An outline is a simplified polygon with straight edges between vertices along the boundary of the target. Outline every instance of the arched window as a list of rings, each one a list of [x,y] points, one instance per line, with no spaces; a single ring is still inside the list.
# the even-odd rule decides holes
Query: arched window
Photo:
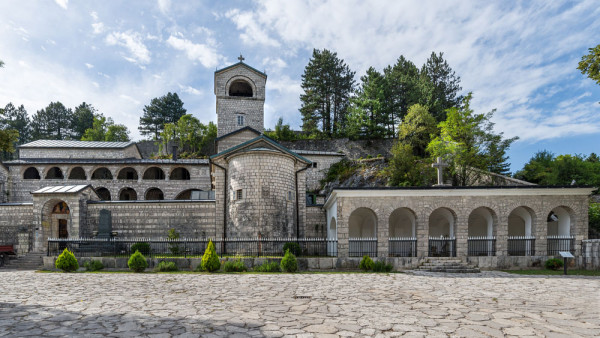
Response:
[[[124,168],[119,171],[117,179],[122,180],[136,180],[138,179],[138,175],[137,171],[133,168],[129,167],[125,167],[127,168]]]
[[[111,200],[111,196],[110,192],[107,188],[101,187],[95,189],[96,192],[101,199],[101,200],[105,201],[109,201]]]
[[[104,167],[102,167],[97,169],[93,172],[91,179],[112,179],[113,177],[111,171]]]
[[[164,172],[161,168],[157,167],[152,167],[147,169],[144,173],[143,178],[145,180],[164,180],[165,176]]]
[[[164,200],[164,195],[162,191],[160,189],[156,188],[150,188],[146,193],[145,200]]]
[[[73,180],[85,180],[87,179],[86,174],[83,168],[81,167],[76,167],[72,169],[71,168],[68,179]]]
[[[121,190],[119,194],[119,200],[123,201],[132,200],[137,200],[137,193],[134,189],[127,187]]]
[[[511,211],[508,217],[508,222],[507,253],[511,256],[533,256],[535,253],[535,231],[534,227],[535,223],[535,214],[533,210],[524,206],[520,206]]]
[[[229,88],[229,96],[248,97],[253,97],[253,92],[252,87],[247,81],[241,80],[236,80],[231,83],[231,84]]]
[[[190,175],[189,171],[185,168],[180,167],[173,170],[170,175],[170,180],[190,180]]]
[[[45,180],[46,179],[64,179],[64,177],[61,169],[57,167],[52,167],[51,170],[50,168],[46,174]]]
[[[23,175],[23,179],[30,180],[32,179],[37,180],[41,179],[41,178],[38,171],[35,167],[28,167],[30,168],[26,169]]]

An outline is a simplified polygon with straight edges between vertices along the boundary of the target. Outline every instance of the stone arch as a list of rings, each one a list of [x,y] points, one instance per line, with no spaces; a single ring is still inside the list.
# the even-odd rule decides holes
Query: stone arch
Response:
[[[509,213],[508,220],[508,229],[507,229],[509,237],[518,236],[533,236],[535,233],[535,228],[536,216],[534,211],[530,208],[526,206],[518,206]]]
[[[181,167],[177,167],[171,171],[169,178],[171,180],[190,180],[190,173],[187,168]]]
[[[491,237],[495,234],[497,226],[497,216],[495,212],[491,209],[487,207],[478,207],[471,212],[468,219],[468,236],[470,237],[474,236],[483,237]]]
[[[23,179],[28,180],[37,180],[41,179],[39,172],[36,167],[30,167],[26,169],[23,174]]]
[[[160,168],[155,166],[147,169],[145,171],[143,175],[143,179],[146,180],[164,180],[165,178],[165,174],[163,170]]]
[[[87,180],[87,177],[85,171],[82,167],[75,167],[70,170],[68,177],[69,180]]]
[[[254,97],[256,92],[255,86],[252,80],[244,76],[236,76],[229,80],[226,89],[228,96],[239,97]]]
[[[159,188],[153,187],[151,188],[149,188],[145,193],[145,200],[164,200],[164,193]]]
[[[447,207],[441,207],[436,209],[430,214],[429,219],[429,237],[446,237],[455,238],[455,226],[457,218],[455,212]]]
[[[54,166],[56,167],[52,167],[47,170],[45,175],[45,179],[62,180],[64,179],[64,176],[62,170],[58,167]]]
[[[390,215],[389,220],[389,237],[416,237],[416,215],[413,210],[405,207],[395,209]]]
[[[77,234],[73,227],[72,211],[68,204],[63,199],[50,199],[44,203],[41,209],[41,217],[42,221],[41,225],[37,231],[41,232],[41,236],[35,236],[41,240],[36,240],[37,250],[45,249],[47,242],[45,242],[47,238],[69,238],[67,237],[77,236]]]
[[[198,192],[203,191],[200,189],[186,189],[188,190],[181,191],[175,198],[175,200],[192,200],[192,193],[196,191]]]
[[[100,167],[96,169],[92,172],[91,179],[93,180],[97,179],[104,180],[109,179],[113,179],[113,177],[112,173],[108,168],[104,167]]]
[[[117,179],[122,180],[138,180],[138,171],[131,167],[126,167],[121,169],[120,169],[117,176]]]
[[[123,201],[124,200],[137,200],[137,193],[134,189],[129,187],[124,187],[126,188],[122,188],[119,193],[119,200]]]
[[[568,207],[564,206],[557,206],[551,210],[548,214],[547,219],[547,236],[571,236],[573,226],[574,222],[574,213],[572,209]]]
[[[109,190],[107,188],[103,187],[97,187],[99,188],[95,188],[96,193],[97,193],[101,200],[106,201],[110,201],[111,199],[111,194]]]
[[[363,207],[361,207],[354,210],[350,215],[348,223],[349,233],[350,238],[377,238],[377,216],[373,210]]]

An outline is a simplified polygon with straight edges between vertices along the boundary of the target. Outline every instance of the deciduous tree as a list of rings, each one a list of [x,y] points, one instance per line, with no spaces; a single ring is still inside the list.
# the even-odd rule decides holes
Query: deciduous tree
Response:
[[[600,44],[593,48],[589,48],[589,53],[583,56],[577,67],[581,72],[582,74],[586,75],[600,85]]]
[[[111,117],[107,118],[100,114],[95,114],[93,117],[93,127],[87,129],[81,139],[83,141],[94,141],[117,142],[125,142],[130,141],[128,128],[124,125],[119,124],[115,124]]]

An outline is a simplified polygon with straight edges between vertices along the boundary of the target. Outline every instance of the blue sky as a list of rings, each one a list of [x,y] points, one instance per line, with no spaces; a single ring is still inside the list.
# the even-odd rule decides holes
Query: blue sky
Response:
[[[314,48],[334,50],[356,73],[357,80],[370,65],[380,70],[403,55],[420,66],[432,51],[441,52],[461,78],[463,91],[474,93],[473,108],[482,113],[497,109],[494,118],[497,131],[522,138],[510,149],[511,170],[518,170],[537,150],[548,149],[558,154],[600,152],[600,87],[579,73],[577,63],[589,48],[600,43],[600,8],[597,1],[562,2],[558,1],[425,1],[168,1],[79,1],[58,0],[54,1],[0,1],[0,58],[6,65],[0,71],[0,106],[8,103],[23,104],[31,115],[56,100],[71,108],[84,101],[92,104],[102,113],[129,127],[133,139],[140,139],[137,128],[144,104],[171,91],[180,95],[188,111],[204,122],[216,121],[213,82],[214,70],[235,63],[240,53],[246,58],[245,62],[268,74],[265,125],[271,129],[280,117],[297,129],[300,125],[299,102],[301,75]]]

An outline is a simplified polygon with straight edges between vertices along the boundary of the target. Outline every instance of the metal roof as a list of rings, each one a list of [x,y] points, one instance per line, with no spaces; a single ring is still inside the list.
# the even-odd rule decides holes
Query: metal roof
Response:
[[[271,139],[263,134],[260,135],[260,136],[237,145],[231,148],[225,150],[217,154],[210,156],[210,159],[214,159],[225,155],[231,153],[238,151],[238,150],[257,142],[264,141],[278,149],[308,164],[312,163],[311,161],[283,146],[277,142]]]
[[[290,149],[293,151],[298,154],[303,155],[312,155],[331,156],[345,156],[345,154],[337,152],[321,151],[308,150],[304,150]]]
[[[176,162],[171,159],[97,159],[44,159],[22,159],[5,162],[5,165],[20,165],[43,164],[132,164],[130,165],[139,164],[170,164],[177,165],[175,164],[190,165],[206,165],[209,163],[208,159],[178,159]]]
[[[132,142],[109,142],[87,141],[56,140],[36,140],[19,146],[19,148],[85,148],[120,149],[125,148],[136,143]]]
[[[42,194],[65,193],[77,193],[89,187],[92,187],[89,185],[68,185],[64,186],[50,186],[42,188],[36,191],[32,192],[32,194]]]

